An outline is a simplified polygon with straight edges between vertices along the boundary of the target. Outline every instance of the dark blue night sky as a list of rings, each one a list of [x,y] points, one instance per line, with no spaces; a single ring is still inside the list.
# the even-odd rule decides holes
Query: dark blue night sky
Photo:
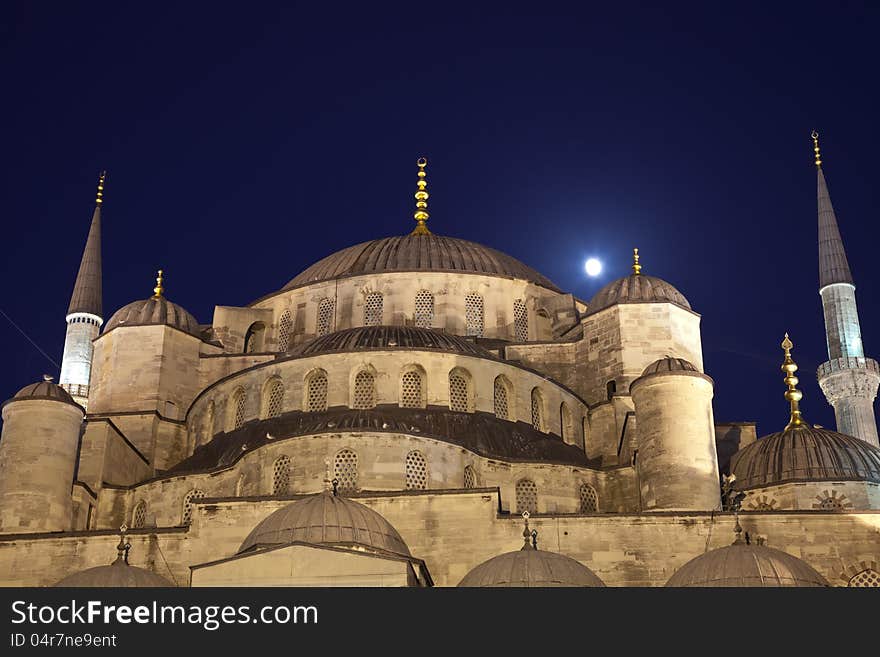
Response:
[[[275,7],[259,3],[176,5],[17,2],[8,6],[0,32],[3,89],[3,311],[60,364],[65,331],[64,318],[90,220],[98,171],[108,169],[103,237],[105,318],[126,302],[151,295],[156,267],[165,268],[167,295],[208,324],[215,305],[242,305],[277,289],[312,262],[352,243],[411,230],[417,156],[427,155],[432,231],[485,243],[521,259],[582,299],[589,299],[603,283],[628,273],[632,246],[640,247],[645,272],[672,281],[701,315],[705,367],[716,383],[717,421],[759,421],[759,434],[779,430],[787,420],[779,344],[786,330],[793,338],[805,396],[802,406],[808,421],[833,427],[833,415],[815,381],[815,369],[826,357],[817,270],[816,184],[810,130],[820,131],[824,167],[854,276],[867,356],[880,357],[880,286],[873,266],[880,193],[880,134],[877,78],[880,7],[801,3],[776,10],[746,3],[692,5],[670,10],[623,3],[573,3],[567,8],[474,3],[372,3],[357,10],[315,2]],[[59,371],[1,316],[4,361],[0,391],[3,400],[44,373]],[[582,263],[591,254],[605,261],[599,280],[586,279]]]

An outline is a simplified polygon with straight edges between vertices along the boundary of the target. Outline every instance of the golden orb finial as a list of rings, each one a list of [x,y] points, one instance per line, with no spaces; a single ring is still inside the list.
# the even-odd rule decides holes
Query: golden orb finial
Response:
[[[99,179],[97,188],[96,205],[101,206],[103,203],[103,194],[104,186],[106,175],[106,171],[102,171],[99,176]]]
[[[787,430],[802,426],[806,426],[806,422],[802,417],[799,407],[799,402],[803,396],[802,392],[796,388],[799,380],[795,375],[798,367],[791,357],[791,351],[793,344],[786,332],[781,346],[784,351],[784,361],[780,369],[786,374],[784,381],[789,388],[784,395],[790,404],[790,420],[785,429]]]
[[[639,249],[634,247],[633,252],[633,263],[632,268],[635,275],[640,275],[642,267],[639,263],[640,256],[639,255]]]
[[[154,292],[153,299],[157,299],[162,298],[164,290],[163,283],[163,270],[159,269],[157,273],[156,283],[156,287],[154,287]]]
[[[425,168],[427,164],[426,157],[421,157],[416,161],[419,168],[417,185],[418,189],[414,196],[416,200],[416,210],[413,216],[417,223],[416,228],[412,231],[411,235],[431,235],[430,231],[427,227],[426,223],[429,218],[429,214],[427,210],[427,202],[429,195],[426,189],[427,185]]]
[[[820,158],[820,150],[818,140],[819,135],[817,131],[814,130],[810,133],[814,143],[815,163],[817,167],[821,166],[822,162]]]

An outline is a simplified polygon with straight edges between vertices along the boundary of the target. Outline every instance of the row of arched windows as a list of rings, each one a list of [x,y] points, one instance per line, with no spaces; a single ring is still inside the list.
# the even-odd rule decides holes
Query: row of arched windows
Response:
[[[538,513],[538,491],[536,483],[529,479],[519,479],[515,486],[515,499],[516,513],[521,514],[526,511],[532,514]],[[594,487],[586,483],[581,483],[578,488],[579,508],[579,513],[593,513],[598,512],[598,496]]]

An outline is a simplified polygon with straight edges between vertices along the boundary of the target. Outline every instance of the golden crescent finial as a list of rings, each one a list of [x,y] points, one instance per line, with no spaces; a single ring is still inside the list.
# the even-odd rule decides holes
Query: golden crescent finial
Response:
[[[635,275],[640,275],[642,267],[639,263],[640,256],[639,255],[639,249],[634,247],[633,252],[633,263],[632,268]]]
[[[416,210],[413,216],[417,223],[417,225],[410,235],[431,235],[430,231],[427,227],[426,223],[429,218],[429,214],[427,210],[427,202],[429,195],[426,189],[427,185],[425,168],[427,164],[427,160],[424,156],[417,159],[417,166],[419,167],[417,184],[418,189],[414,196],[416,200]]]
[[[791,351],[793,344],[787,332],[781,344],[781,346],[784,351],[784,361],[780,369],[786,374],[784,381],[788,388],[784,395],[786,399],[790,404],[790,420],[788,424],[785,428],[787,430],[798,427],[805,426],[807,423],[803,418],[798,405],[804,394],[796,388],[799,380],[795,375],[798,367],[791,357]]]
[[[815,165],[818,167],[820,167],[822,163],[820,156],[820,150],[818,140],[819,135],[817,131],[814,130],[810,133],[814,143]]]
[[[99,176],[99,180],[97,188],[96,205],[102,205],[103,201],[103,194],[104,186],[106,175],[106,171],[102,171]]]
[[[164,290],[163,283],[163,270],[159,269],[157,273],[156,283],[156,287],[154,287],[154,292],[153,299],[158,299],[162,298]]]

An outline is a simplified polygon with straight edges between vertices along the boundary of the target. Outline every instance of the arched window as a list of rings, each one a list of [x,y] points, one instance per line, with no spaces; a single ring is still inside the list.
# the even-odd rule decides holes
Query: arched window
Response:
[[[572,442],[574,438],[573,418],[568,406],[565,402],[562,402],[560,406],[560,434],[564,441]]]
[[[517,341],[524,342],[528,340],[528,317],[525,302],[521,299],[516,299],[514,302],[514,324],[515,340]]]
[[[578,490],[579,496],[579,509],[580,513],[593,513],[598,512],[598,497],[595,489],[589,484],[585,483],[581,483]]]
[[[616,380],[609,380],[606,385],[606,392],[607,400],[610,401],[616,392]]]
[[[182,520],[182,525],[191,525],[193,509],[193,501],[206,497],[203,491],[197,489],[193,489],[186,494],[183,501]]]
[[[328,409],[328,381],[326,372],[323,370],[315,370],[307,376],[305,406],[306,412],[322,412]]]
[[[363,369],[355,376],[352,398],[351,408],[358,409],[367,409],[374,408],[376,404],[375,383],[374,377],[372,373]]]
[[[239,428],[244,424],[245,418],[246,397],[244,389],[237,388],[231,397],[230,412],[229,430],[234,430]]]
[[[284,386],[281,380],[277,378],[271,378],[265,385],[263,390],[262,413],[263,418],[273,418],[281,415],[283,405],[284,391]]]
[[[327,298],[323,298],[318,305],[316,328],[316,334],[319,336],[324,335],[332,331],[334,324],[335,303],[333,299]]]
[[[880,573],[870,568],[869,568],[854,575],[849,581],[847,585],[849,587],[872,587],[876,588],[880,587]]]
[[[495,378],[494,387],[494,411],[497,418],[507,420],[511,420],[511,398],[510,391],[511,387],[508,381],[502,374]]]
[[[421,372],[416,369],[409,369],[402,374],[400,386],[400,406],[404,408],[424,408],[426,404],[426,399],[424,385],[424,379]]]
[[[463,479],[463,484],[464,488],[468,489],[477,488],[477,479],[475,469],[469,465],[464,468]]]
[[[132,514],[131,526],[134,528],[143,528],[146,523],[147,505],[145,501],[141,499],[135,507]]]
[[[275,460],[273,467],[273,488],[272,486],[273,495],[284,495],[289,492],[291,461],[290,456],[283,455]]]
[[[278,327],[277,347],[279,352],[286,352],[289,347],[291,332],[293,324],[292,322],[290,310],[285,310],[279,318]]]
[[[466,335],[481,337],[483,336],[484,322],[484,310],[483,299],[479,294],[473,293],[466,295],[465,302],[466,330]]]
[[[244,353],[250,353],[261,352],[264,348],[263,340],[265,332],[265,325],[261,322],[254,322],[248,329],[246,333],[244,346]]]
[[[543,407],[543,396],[540,390],[536,386],[531,393],[531,419],[533,428],[539,431],[545,432],[544,412]]]
[[[383,297],[382,293],[376,292],[372,292],[366,295],[364,310],[364,326],[377,326],[383,324]]]
[[[427,464],[424,455],[418,451],[411,451],[406,455],[405,464],[405,489],[423,489],[427,488]]]
[[[422,290],[417,293],[415,300],[415,304],[414,323],[416,327],[425,328],[430,328],[433,326],[434,314],[434,295],[430,292],[426,290]]]
[[[517,482],[515,487],[516,507],[516,513],[521,514],[527,511],[531,514],[537,513],[538,504],[537,487],[533,481],[528,479],[522,479]]]
[[[334,464],[334,477],[337,481],[339,491],[353,492],[357,490],[358,486],[358,458],[356,453],[349,449],[343,449],[336,454]]]
[[[472,412],[473,406],[471,402],[470,377],[466,371],[459,369],[454,369],[449,374],[449,404],[450,410],[457,412]]]

